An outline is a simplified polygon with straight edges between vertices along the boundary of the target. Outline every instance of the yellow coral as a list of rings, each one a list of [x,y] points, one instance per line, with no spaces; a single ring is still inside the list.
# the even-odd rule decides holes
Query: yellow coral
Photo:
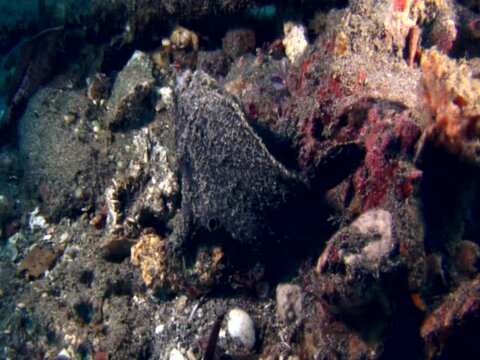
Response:
[[[308,42],[305,33],[305,28],[300,24],[296,23],[290,22],[285,22],[283,26],[284,30],[285,36],[283,40],[283,44],[285,48],[285,52],[287,56],[291,63],[294,63],[301,57],[308,46]]]
[[[152,285],[156,280],[162,283],[165,281],[166,273],[166,264],[165,266],[167,250],[166,249],[167,242],[159,236],[155,234],[148,234],[141,237],[139,241],[132,247],[131,254],[131,258],[132,264],[136,266],[140,265],[142,272],[142,276],[145,283],[148,286]]]
[[[131,261],[133,265],[140,266],[144,283],[148,286],[154,285],[157,287],[172,290],[185,289],[192,295],[196,295],[207,292],[214,285],[216,280],[221,274],[223,268],[222,261],[224,257],[224,253],[221,247],[205,248],[201,248],[198,252],[196,257],[194,266],[185,269],[185,264],[179,264],[178,259],[172,258],[167,249],[167,240],[155,234],[147,234],[142,236],[136,244],[131,248]]]

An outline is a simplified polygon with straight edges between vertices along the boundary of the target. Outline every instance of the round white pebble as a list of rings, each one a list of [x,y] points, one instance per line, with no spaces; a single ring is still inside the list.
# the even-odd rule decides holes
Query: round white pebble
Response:
[[[172,351],[170,353],[169,360],[185,360],[185,358],[182,354],[178,349],[172,349]]]
[[[242,343],[246,350],[250,350],[254,347],[255,343],[255,331],[253,322],[248,313],[243,310],[238,308],[233,308],[235,309],[230,310],[228,314],[227,330],[228,334],[231,338],[239,340]]]
[[[157,335],[163,332],[165,327],[165,325],[164,324],[160,324],[156,326],[155,329],[155,334]]]

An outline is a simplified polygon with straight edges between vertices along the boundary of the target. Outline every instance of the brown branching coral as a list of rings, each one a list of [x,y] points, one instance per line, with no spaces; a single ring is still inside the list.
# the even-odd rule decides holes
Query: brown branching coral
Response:
[[[428,126],[428,134],[431,139],[443,146],[449,151],[475,163],[479,163],[480,157],[480,100],[478,96],[480,92],[480,80],[473,78],[471,69],[466,62],[458,62],[432,49],[423,56],[421,64],[423,71],[420,87],[421,94],[424,105],[433,121]]]

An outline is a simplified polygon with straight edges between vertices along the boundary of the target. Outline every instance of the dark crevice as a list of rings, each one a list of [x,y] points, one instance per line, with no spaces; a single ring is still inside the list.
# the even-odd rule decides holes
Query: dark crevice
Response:
[[[155,231],[155,233],[162,237],[166,237],[171,231],[167,228],[166,224],[165,219],[157,217],[153,212],[148,209],[142,209],[139,216],[138,223],[139,228],[153,228]]]
[[[94,279],[94,271],[90,270],[85,270],[81,272],[79,281],[83,284],[89,286],[87,287],[91,287],[92,284]]]
[[[257,134],[261,137],[265,145],[271,154],[281,163],[288,169],[298,171],[299,167],[297,159],[298,155],[296,151],[292,142],[288,139],[281,137],[274,133],[269,129],[261,125],[260,123],[251,121],[250,124],[254,129]]]
[[[114,282],[108,281],[107,286],[106,295],[105,295],[107,298],[113,296],[132,296],[133,294],[133,284],[131,279],[121,279]]]
[[[74,307],[76,315],[83,321],[87,324],[90,323],[93,317],[93,305],[89,302],[83,302],[76,304]]]
[[[449,245],[463,237],[464,223],[470,218],[470,209],[474,199],[475,185],[480,175],[478,169],[467,163],[460,160],[457,155],[452,155],[433,144],[427,143],[420,168],[424,174],[421,186],[421,193],[423,208],[423,214],[426,228],[425,245],[427,253],[436,252],[445,253]],[[472,236],[478,238],[478,234],[473,233]],[[469,227],[470,231],[475,228]]]

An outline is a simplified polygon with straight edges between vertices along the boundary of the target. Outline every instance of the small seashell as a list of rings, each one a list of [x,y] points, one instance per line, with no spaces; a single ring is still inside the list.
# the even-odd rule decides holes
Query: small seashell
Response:
[[[251,318],[243,309],[235,308],[229,311],[228,316],[227,328],[228,334],[231,338],[239,340],[245,348],[246,350],[250,350],[254,347],[255,343],[255,331],[253,322]]]

